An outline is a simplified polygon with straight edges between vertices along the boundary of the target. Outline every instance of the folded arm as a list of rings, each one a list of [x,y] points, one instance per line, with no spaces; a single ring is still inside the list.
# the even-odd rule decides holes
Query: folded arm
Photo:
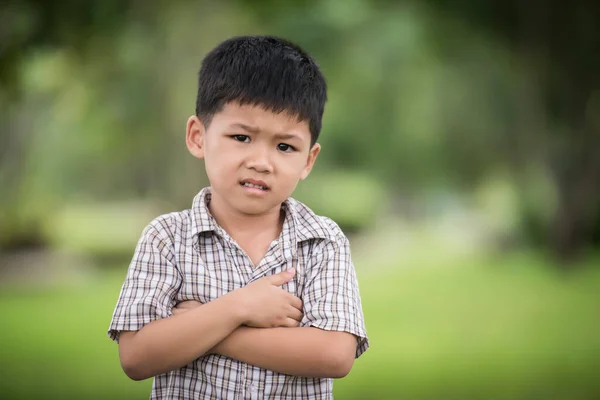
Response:
[[[126,374],[134,380],[144,379],[183,367],[206,353],[241,325],[272,326],[297,326],[302,315],[299,309],[301,301],[278,287],[293,277],[294,272],[284,271],[278,274],[262,278],[245,287],[230,292],[200,307],[196,307],[184,313],[176,313],[170,318],[159,319],[149,323],[137,331],[121,331],[119,339],[119,352],[122,366]]]
[[[119,353],[122,367],[127,376],[135,380],[141,380],[182,367],[199,358],[238,327],[243,322],[243,316],[237,311],[235,295],[231,293],[186,313],[169,318],[153,321],[138,331],[124,331],[120,333],[119,344]]]
[[[352,367],[355,357],[357,341],[356,337],[350,333],[335,331],[327,331],[312,327],[280,328],[252,328],[242,326],[235,330],[215,347],[212,352],[267,369],[286,374],[297,376],[331,378],[340,378],[346,376]]]
[[[355,357],[365,351],[367,346],[364,322],[356,278],[351,260],[348,241],[344,240],[339,243],[330,243],[321,250],[313,252],[319,257],[312,261],[311,275],[307,277],[307,281],[304,293],[304,312],[303,327],[283,327],[264,329],[258,329],[241,326],[235,330],[210,351],[231,358],[267,369],[295,376],[339,378],[348,374],[352,367]],[[181,309],[199,307],[200,303],[186,305],[181,304],[176,307]],[[328,327],[332,330],[319,329],[315,326]],[[357,342],[359,336],[361,341]]]

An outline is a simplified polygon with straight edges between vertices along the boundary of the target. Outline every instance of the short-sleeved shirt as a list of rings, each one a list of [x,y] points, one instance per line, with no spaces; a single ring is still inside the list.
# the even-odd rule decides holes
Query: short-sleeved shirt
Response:
[[[301,326],[348,332],[358,337],[356,358],[369,347],[355,270],[351,260],[349,241],[336,224],[328,218],[315,215],[307,206],[291,198],[282,204],[285,215],[282,231],[278,238],[272,242],[263,260],[255,267],[247,255],[214,219],[208,209],[211,195],[210,188],[204,188],[194,199],[191,209],[163,215],[152,221],[144,230],[138,243],[116,306],[108,332],[110,337],[118,343],[120,331],[137,331],[150,322],[171,316],[173,307],[179,302],[189,300],[207,303],[229,292],[245,286],[258,279],[294,267],[297,272],[293,279],[281,287],[303,300],[304,315]],[[216,354],[209,354],[201,357],[183,368],[155,376],[150,399],[197,399],[201,398],[222,399],[332,399],[333,379],[292,376],[268,370]]]

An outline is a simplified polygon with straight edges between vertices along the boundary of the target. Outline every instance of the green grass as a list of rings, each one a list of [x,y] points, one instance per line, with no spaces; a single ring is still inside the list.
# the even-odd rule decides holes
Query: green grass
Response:
[[[532,256],[506,257],[500,260],[490,261],[470,259],[443,260],[436,267],[432,263],[385,267],[358,271],[371,348],[358,360],[349,376],[335,382],[335,396],[340,399],[600,399],[600,381],[597,377],[600,364],[600,269],[586,268],[566,276],[543,265],[541,259]],[[124,272],[97,275],[91,282],[43,291],[29,291],[3,286],[0,296],[0,309],[3,319],[0,334],[0,399],[54,398],[67,399],[148,399],[151,381],[134,382],[125,377],[119,365],[116,345],[107,338],[106,331]],[[596,258],[587,264],[600,265]]]
[[[77,287],[67,287],[39,292],[27,292],[22,290],[3,288],[0,298],[0,309],[4,317],[5,323],[0,335],[2,363],[0,367],[0,391],[2,399],[54,398],[59,399],[148,399],[151,381],[135,382],[128,379],[120,369],[117,346],[108,337],[106,332],[125,272],[120,272],[117,278],[114,274],[99,276],[94,282]]]
[[[336,385],[336,393],[343,399],[386,398],[432,399],[600,399],[600,383],[597,378],[600,356],[600,270],[585,270],[570,276],[564,276],[546,267],[537,259],[514,257],[489,265],[463,263],[459,266],[427,267],[393,270],[371,276],[365,272],[361,287],[368,329],[373,347],[356,364],[351,374]]]

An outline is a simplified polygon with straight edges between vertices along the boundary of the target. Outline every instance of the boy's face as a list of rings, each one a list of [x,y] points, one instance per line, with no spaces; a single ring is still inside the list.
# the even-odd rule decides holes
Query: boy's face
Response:
[[[197,117],[193,116],[188,120],[186,138],[188,148],[193,155],[205,159],[205,167],[213,193],[213,201],[218,201],[230,211],[238,214],[257,215],[278,211],[280,206],[293,192],[299,180],[307,177],[320,150],[320,144],[310,147],[311,137],[307,121],[298,122],[297,118],[285,113],[277,114],[257,106],[243,105],[233,102],[225,105],[222,111],[215,114],[207,130]]]

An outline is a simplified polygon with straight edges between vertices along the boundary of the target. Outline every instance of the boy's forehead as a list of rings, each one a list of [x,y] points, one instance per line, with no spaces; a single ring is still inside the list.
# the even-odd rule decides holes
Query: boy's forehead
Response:
[[[241,105],[239,103],[231,102],[225,105],[222,110],[215,114],[213,118],[213,123],[217,122],[221,128],[243,128],[247,130],[256,130],[260,132],[285,133],[297,135],[301,138],[310,140],[310,131],[308,121],[300,121],[297,115],[284,111],[278,113],[268,109],[264,106],[247,104]]]

